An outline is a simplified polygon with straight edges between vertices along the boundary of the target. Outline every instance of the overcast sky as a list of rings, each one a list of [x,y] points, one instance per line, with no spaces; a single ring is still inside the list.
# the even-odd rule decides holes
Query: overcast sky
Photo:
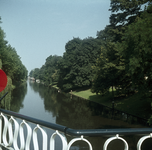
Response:
[[[21,58],[22,62],[28,70],[29,72],[35,68],[40,68],[45,62],[46,58],[51,55],[55,55],[62,56],[65,51],[65,44],[69,41],[73,39],[73,37],[78,37],[82,39],[89,37],[96,37],[97,31],[103,30],[109,23],[109,19],[111,12],[107,10],[110,8],[110,0],[0,0],[0,15],[2,23],[0,25],[4,31],[6,35],[6,39],[10,45],[16,49],[17,53]]]

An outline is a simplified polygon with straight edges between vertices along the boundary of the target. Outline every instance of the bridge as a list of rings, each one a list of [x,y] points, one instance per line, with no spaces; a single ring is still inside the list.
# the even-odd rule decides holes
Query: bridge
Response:
[[[129,150],[133,143],[135,148],[136,146],[136,150],[141,150],[144,144],[148,139],[152,138],[152,128],[130,128],[122,129],[124,128],[116,129],[86,129],[82,130],[76,129],[72,129],[61,125],[55,124],[34,118],[16,113],[12,111],[7,110],[0,108],[0,150],[40,150],[38,149],[47,150],[54,150],[58,149],[56,145],[60,144],[60,150],[78,150],[73,145],[79,141],[80,142],[85,143],[86,146],[82,149],[92,150],[96,150],[92,142],[91,137],[95,137],[104,138],[101,144],[99,140],[94,143],[99,143],[100,147],[97,149],[105,150],[109,150],[109,146],[114,142],[119,141],[122,143],[124,150]],[[132,136],[138,135],[138,139],[137,142],[129,143],[131,141],[126,139],[127,135]],[[0,102],[7,94],[6,92],[0,99]],[[118,148],[113,147],[113,150],[115,150]]]

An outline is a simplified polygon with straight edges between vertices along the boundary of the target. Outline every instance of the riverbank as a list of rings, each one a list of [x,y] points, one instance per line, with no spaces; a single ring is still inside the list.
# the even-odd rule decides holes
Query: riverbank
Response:
[[[123,97],[113,98],[112,92],[110,92],[110,90],[108,94],[104,96],[100,95],[96,95],[95,93],[92,93],[90,89],[86,89],[88,90],[78,91],[73,91],[72,94],[86,99],[89,100],[111,107],[112,107],[113,103],[111,102],[114,102],[114,107],[119,110],[130,113],[131,114],[139,116],[143,118],[149,119],[152,113],[151,106],[151,99],[149,98],[143,98],[142,94],[138,93],[136,93],[132,95],[127,97]]]
[[[112,91],[108,91],[110,92],[108,94],[103,96],[99,94],[97,96],[96,93],[92,93],[90,89],[82,89],[84,90],[74,91],[70,92],[70,94],[83,98],[87,100],[93,101],[106,106],[110,107],[114,106],[114,108],[131,114],[144,118],[149,119],[152,113],[151,104],[151,99],[149,98],[142,97],[144,96],[140,93],[136,93],[132,95],[125,97],[121,97],[113,98]],[[59,88],[55,86],[54,86],[52,87]],[[113,103],[114,101],[114,105]]]

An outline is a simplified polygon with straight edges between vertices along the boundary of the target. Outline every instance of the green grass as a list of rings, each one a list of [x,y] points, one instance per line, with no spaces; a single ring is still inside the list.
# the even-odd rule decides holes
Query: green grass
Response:
[[[151,100],[148,98],[142,97],[142,94],[138,93],[134,93],[136,94],[127,97],[123,97],[119,98],[119,97],[114,99],[115,103],[115,108],[129,113],[132,114],[137,115],[144,118],[149,118],[152,113],[151,108]],[[105,105],[111,107],[112,105],[113,98],[111,90],[109,90],[109,93],[104,96],[100,95],[96,95],[95,93],[92,93],[90,89],[86,89],[88,90],[78,91],[74,91],[71,93],[77,96],[82,97],[89,100]]]
[[[104,96],[100,95],[96,95],[96,93],[92,93],[90,89],[86,89],[88,90],[78,91],[80,92],[74,91],[71,93],[77,96],[82,97],[89,100],[99,103],[109,106],[111,105],[112,95],[111,91],[109,94],[109,95]]]
[[[79,92],[75,91],[72,91],[72,94],[82,97],[86,99],[89,99],[89,96],[92,95],[96,95],[94,92],[93,94],[89,88],[88,90],[78,91]]]
[[[112,107],[112,102],[114,99],[115,104],[115,106],[114,104],[115,109],[121,110],[125,112],[127,112],[131,114],[136,115],[143,118],[147,118],[147,119],[151,116],[152,112],[151,107],[151,99],[149,98],[143,97],[143,94],[139,93],[138,92],[130,96],[124,97],[118,97],[113,99],[112,90],[110,89],[109,88],[109,93],[103,96],[99,94],[97,96],[96,93],[92,93],[90,89],[78,89],[80,90],[72,91],[72,94],[76,95],[76,96],[84,98],[91,101],[97,102],[97,103],[111,107]],[[58,88],[56,85],[53,85],[53,87]]]

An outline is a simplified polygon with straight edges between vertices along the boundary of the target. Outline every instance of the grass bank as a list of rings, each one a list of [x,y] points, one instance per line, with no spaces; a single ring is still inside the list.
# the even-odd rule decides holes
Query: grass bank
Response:
[[[109,89],[109,93],[103,96],[99,94],[97,96],[94,92],[93,94],[90,89],[81,89],[83,90],[73,91],[72,90],[72,94],[76,96],[81,97],[94,102],[111,107],[112,107],[112,101],[114,101],[114,105],[115,109],[121,110],[122,111],[127,112],[131,114],[136,115],[143,118],[149,119],[152,114],[151,103],[151,98],[146,98],[140,93],[136,93],[130,96],[124,97],[118,97],[113,99],[112,91],[110,90]],[[53,87],[58,88],[55,84]]]
[[[89,100],[111,107],[112,107],[112,102],[114,99],[114,106],[115,108],[129,113],[132,114],[145,118],[147,118],[147,119],[151,116],[152,112],[151,107],[151,99],[149,98],[143,98],[141,93],[136,93],[133,95],[126,97],[118,98],[114,98],[113,100],[113,96],[111,91],[106,95],[105,96],[99,95],[94,94],[96,93],[92,93],[90,89],[86,89],[88,90],[76,91],[74,91],[71,93],[77,96],[82,97]]]

